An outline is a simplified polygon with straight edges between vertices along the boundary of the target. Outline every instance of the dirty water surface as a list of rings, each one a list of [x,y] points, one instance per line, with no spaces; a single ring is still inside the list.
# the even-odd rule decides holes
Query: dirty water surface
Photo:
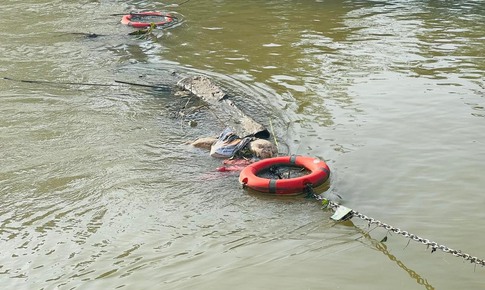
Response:
[[[482,207],[485,165],[485,82],[485,7],[482,1],[226,1],[189,1],[179,6],[157,1],[73,1],[5,0],[3,8],[0,54],[0,250],[0,283],[3,289],[438,289],[484,289],[483,268],[441,251],[432,252],[425,245],[368,225],[357,218],[341,224],[330,221],[331,211],[323,210],[317,201],[301,196],[281,198],[248,192],[239,185],[237,172],[216,172],[222,161],[210,158],[207,152],[185,144],[200,136],[215,136],[225,127],[208,109],[190,110],[204,104],[168,89],[181,76],[198,74],[213,78],[247,114],[270,129],[281,155],[298,154],[324,159],[332,170],[327,197],[341,196],[344,205],[389,224],[452,248],[484,259],[485,215]],[[167,11],[181,19],[176,26],[143,36],[129,35],[135,29],[120,24],[121,14],[141,10]],[[146,88],[121,82],[150,85]]]

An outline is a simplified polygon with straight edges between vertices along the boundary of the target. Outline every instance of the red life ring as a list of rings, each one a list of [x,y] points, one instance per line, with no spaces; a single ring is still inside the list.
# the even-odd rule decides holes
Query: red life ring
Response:
[[[327,164],[322,160],[310,157],[291,155],[293,156],[288,156],[264,159],[250,165],[242,170],[239,177],[239,182],[244,186],[260,192],[280,194],[285,195],[289,194],[302,193],[308,185],[315,187],[321,185],[327,181],[330,174],[330,170]],[[270,179],[258,177],[256,174],[275,165],[281,165],[303,167],[311,172],[310,174],[298,177],[286,179]]]
[[[170,23],[174,21],[174,17],[168,14],[164,14],[160,12],[152,11],[148,11],[150,12],[144,12],[134,13],[126,15],[123,16],[121,22],[122,24],[131,26],[135,28],[143,28],[150,27],[152,22],[131,21],[133,17],[134,17],[141,16],[139,17],[148,16],[153,16],[162,17],[164,20],[157,22],[153,23],[157,26],[162,26]]]

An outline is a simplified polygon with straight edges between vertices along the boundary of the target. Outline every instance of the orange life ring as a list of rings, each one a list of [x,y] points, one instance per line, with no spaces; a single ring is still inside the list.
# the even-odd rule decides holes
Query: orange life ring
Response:
[[[242,170],[239,177],[239,182],[244,186],[260,192],[280,194],[282,195],[299,193],[303,192],[308,185],[315,187],[321,185],[327,181],[330,175],[330,170],[327,164],[322,160],[310,157],[293,155],[291,156],[287,156],[264,159],[250,165]],[[311,172],[310,174],[298,177],[286,179],[270,179],[258,177],[256,174],[275,165],[281,165],[303,167]]]
[[[139,16],[143,17],[144,16],[153,16],[162,17],[164,20],[157,22],[153,23],[157,26],[162,26],[170,23],[174,21],[174,17],[168,14],[163,14],[162,12],[150,11],[148,12],[144,12],[134,13],[126,15],[123,16],[121,22],[122,24],[131,26],[135,28],[143,28],[150,27],[152,22],[131,21],[133,17]]]

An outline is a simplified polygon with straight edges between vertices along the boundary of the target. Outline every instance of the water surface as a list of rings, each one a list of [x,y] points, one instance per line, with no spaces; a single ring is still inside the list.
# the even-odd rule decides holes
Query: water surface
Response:
[[[30,1],[5,1],[3,8],[0,54],[0,76],[20,80],[42,80],[56,84],[30,83],[0,80],[0,241],[0,281],[4,289],[358,289],[483,289],[482,269],[443,252],[432,253],[425,246],[391,234],[385,244],[378,242],[387,235],[383,229],[368,230],[366,223],[354,218],[353,223],[337,224],[330,220],[331,211],[322,211],[318,202],[300,197],[282,199],[249,193],[239,187],[236,174],[215,172],[221,162],[184,143],[197,137],[216,134],[224,128],[206,110],[185,118],[175,114],[186,101],[165,90],[118,84],[115,80],[154,85],[163,84],[169,75],[203,74],[214,78],[249,115],[272,129],[282,154],[303,154],[325,159],[333,171],[328,195],[341,194],[344,205],[412,233],[481,258],[485,229],[482,202],[485,165],[484,133],[485,7],[482,1],[190,1],[175,8],[156,1]],[[138,10],[165,10],[176,12],[182,21],[178,26],[142,39],[127,34],[134,30],[121,25],[115,14]],[[191,117],[199,123],[195,128],[188,124]],[[100,37],[88,38],[85,33],[96,33]],[[76,85],[72,83],[91,83],[107,85]]]

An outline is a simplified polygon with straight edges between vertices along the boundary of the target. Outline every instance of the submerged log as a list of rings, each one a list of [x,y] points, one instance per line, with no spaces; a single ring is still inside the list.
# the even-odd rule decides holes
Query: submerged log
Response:
[[[216,115],[219,120],[223,121],[225,126],[232,127],[241,136],[253,136],[257,138],[266,139],[270,137],[269,131],[263,126],[247,115],[231,101],[226,93],[216,84],[209,78],[204,76],[203,76],[191,76],[180,80],[177,84],[179,88],[189,92],[209,104],[212,112]]]
[[[177,85],[180,88],[190,92],[196,96],[200,98],[211,105],[215,105],[226,97],[226,93],[209,78],[202,76],[190,76],[192,77],[187,77],[180,80]]]

